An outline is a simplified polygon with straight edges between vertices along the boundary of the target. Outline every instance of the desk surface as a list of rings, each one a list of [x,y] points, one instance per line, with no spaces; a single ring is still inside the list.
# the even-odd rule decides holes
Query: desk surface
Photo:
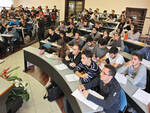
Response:
[[[63,70],[57,70],[55,67],[55,65],[60,64],[63,62],[59,59],[57,60],[53,60],[49,59],[46,57],[44,56],[48,53],[45,53],[45,55],[40,55],[40,50],[36,48],[30,47],[26,47],[28,48],[24,48],[24,52],[25,60],[30,62],[36,65],[37,65],[45,72],[55,81],[62,90],[63,91],[65,95],[68,99],[75,113],[83,113],[94,112],[93,110],[86,105],[75,99],[75,98],[70,94],[74,91],[82,84],[78,81],[72,82],[68,82],[65,77],[65,75],[70,74],[74,73],[73,72],[73,71],[69,69]],[[100,108],[101,110],[103,109],[101,108]],[[39,66],[38,64],[39,62]]]
[[[9,34],[1,34],[2,37],[6,37],[11,38],[15,35]]]

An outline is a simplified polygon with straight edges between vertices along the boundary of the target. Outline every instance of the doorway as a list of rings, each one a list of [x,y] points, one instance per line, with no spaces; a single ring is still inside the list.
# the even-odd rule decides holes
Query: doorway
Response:
[[[75,15],[82,11],[83,11],[85,2],[85,0],[65,0],[65,21],[67,21],[69,17],[73,14]]]

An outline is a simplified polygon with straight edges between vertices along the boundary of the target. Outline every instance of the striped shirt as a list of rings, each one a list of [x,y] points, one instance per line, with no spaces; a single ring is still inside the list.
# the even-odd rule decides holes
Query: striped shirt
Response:
[[[88,74],[88,78],[87,79],[83,78],[80,78],[80,79],[83,84],[86,83],[90,82],[91,80],[97,76],[99,76],[100,72],[100,69],[98,65],[93,61],[92,61],[90,66],[89,67],[81,63],[78,64],[74,70],[74,72],[79,71],[80,72],[87,73]]]

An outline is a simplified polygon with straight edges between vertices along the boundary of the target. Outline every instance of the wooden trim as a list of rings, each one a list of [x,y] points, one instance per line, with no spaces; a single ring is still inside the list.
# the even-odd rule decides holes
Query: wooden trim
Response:
[[[11,85],[0,94],[0,96],[4,95],[4,94],[10,90],[10,89],[15,85],[11,83]]]

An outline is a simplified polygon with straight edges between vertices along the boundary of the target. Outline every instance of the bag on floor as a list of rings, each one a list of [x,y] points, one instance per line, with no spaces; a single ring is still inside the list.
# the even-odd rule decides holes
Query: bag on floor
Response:
[[[51,84],[47,89],[47,94],[48,92],[47,97],[45,94],[44,99],[48,98],[47,99],[51,102],[57,99],[62,96],[63,96],[63,93],[61,89],[55,84]]]

